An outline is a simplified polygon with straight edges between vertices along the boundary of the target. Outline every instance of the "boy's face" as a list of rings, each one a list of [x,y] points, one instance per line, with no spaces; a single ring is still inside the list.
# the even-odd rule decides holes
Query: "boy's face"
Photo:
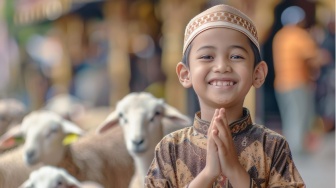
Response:
[[[198,96],[201,107],[217,108],[221,107],[230,108],[238,105],[242,106],[246,95],[253,83],[254,65],[254,55],[248,38],[242,33],[232,29],[224,28],[212,28],[201,33],[193,40],[189,58],[189,69],[185,75],[189,80],[189,87],[193,87]],[[183,86],[188,87],[188,84]]]

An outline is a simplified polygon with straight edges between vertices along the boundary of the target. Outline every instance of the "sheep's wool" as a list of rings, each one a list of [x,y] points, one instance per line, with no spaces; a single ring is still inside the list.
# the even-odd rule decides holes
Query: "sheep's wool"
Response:
[[[260,51],[258,40],[257,31],[255,26],[253,22],[250,18],[240,11],[230,6],[221,4],[221,5],[214,6],[208,9],[197,15],[190,21],[186,27],[184,37],[183,54],[185,53],[186,49],[195,37],[202,32],[208,29],[221,27],[233,29],[243,33],[255,44]]]

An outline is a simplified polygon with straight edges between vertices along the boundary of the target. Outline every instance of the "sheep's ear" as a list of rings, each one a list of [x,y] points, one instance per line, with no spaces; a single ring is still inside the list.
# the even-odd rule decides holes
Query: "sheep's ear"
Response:
[[[99,134],[100,134],[108,130],[118,124],[119,120],[119,115],[117,111],[116,110],[112,112],[103,122],[103,123],[100,124],[96,130],[96,133]]]
[[[73,123],[69,122],[71,121],[64,120],[62,123],[62,125],[64,133],[69,134],[71,134],[80,135],[80,136],[84,134],[84,130],[83,130],[79,127]]]
[[[192,124],[192,123],[189,117],[183,114],[175,108],[165,103],[164,106],[164,118],[169,120],[183,127],[191,126]]]
[[[23,133],[22,133],[20,125],[17,125],[8,130],[5,134],[0,137],[0,149],[8,149],[20,144],[24,142]]]

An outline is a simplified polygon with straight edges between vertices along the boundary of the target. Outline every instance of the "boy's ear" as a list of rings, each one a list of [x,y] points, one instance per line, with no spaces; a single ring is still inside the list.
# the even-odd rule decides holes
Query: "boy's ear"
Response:
[[[189,70],[184,63],[180,62],[179,62],[176,67],[176,72],[180,82],[181,83],[183,87],[188,88],[190,88],[192,85],[190,77],[190,72]]]
[[[268,68],[266,63],[265,61],[261,61],[255,68],[254,70],[253,79],[253,85],[256,89],[257,88],[261,87],[265,80],[268,72]]]

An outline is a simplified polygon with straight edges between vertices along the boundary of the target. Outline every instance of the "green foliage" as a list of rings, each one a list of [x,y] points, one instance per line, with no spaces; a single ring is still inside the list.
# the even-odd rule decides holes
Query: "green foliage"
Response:
[[[28,40],[31,36],[35,34],[39,34],[43,35],[45,33],[50,29],[51,25],[52,24],[48,22],[38,23],[31,23],[27,25],[19,25],[14,22],[15,12],[15,1],[13,0],[5,0],[4,5],[4,7],[3,16],[6,22],[8,27],[8,31],[11,36],[17,40],[19,46],[21,46],[25,45]]]

